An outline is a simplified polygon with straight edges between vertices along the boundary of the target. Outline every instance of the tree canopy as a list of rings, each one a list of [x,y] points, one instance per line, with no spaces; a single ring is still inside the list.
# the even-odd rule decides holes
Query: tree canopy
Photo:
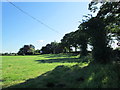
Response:
[[[31,44],[29,45],[25,45],[21,48],[20,49],[18,52],[18,55],[33,55],[35,51],[35,47]]]

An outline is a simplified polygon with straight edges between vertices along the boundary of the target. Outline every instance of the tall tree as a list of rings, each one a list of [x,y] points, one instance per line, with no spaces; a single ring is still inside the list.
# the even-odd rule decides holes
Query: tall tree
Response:
[[[108,32],[110,36],[111,34],[109,33],[112,33],[112,35],[117,37],[118,40],[120,40],[119,35],[120,37],[120,22],[119,24],[120,18],[120,1],[116,1],[118,2],[101,2],[100,10],[98,12],[97,16],[95,17],[99,18],[104,19],[105,25],[107,30],[107,34]],[[90,3],[89,6],[89,10],[94,11],[92,12],[96,11],[97,7],[98,9],[97,4],[100,3],[96,0],[95,1]]]
[[[76,46],[80,46],[80,50],[81,54],[80,52],[81,56],[86,56],[87,54],[87,49],[88,37],[84,30],[83,29],[81,25],[79,26],[79,30],[76,30],[74,34],[75,34],[74,37],[75,35],[74,40],[75,44],[76,42]]]
[[[102,63],[109,62],[110,58],[110,55],[108,47],[108,33],[111,31],[107,31],[109,30],[105,28],[111,24],[112,24],[112,26],[118,25],[119,27],[118,23],[119,24],[117,20],[119,20],[119,16],[120,16],[118,13],[120,10],[120,2],[104,2],[100,8],[100,9],[96,17],[91,18],[91,19],[84,23],[83,23],[86,27],[89,33],[92,38],[93,52],[94,59],[98,62],[104,62]],[[97,9],[95,5],[98,3],[96,2],[92,2],[88,5],[90,6],[89,9],[94,12],[97,10],[95,9]]]
[[[98,62],[107,62],[108,59],[109,61],[109,54],[107,48],[107,41],[106,36],[107,38],[106,33],[105,26],[103,21],[101,21],[103,20],[95,17],[92,18],[88,21],[82,24],[85,25],[87,29],[86,29],[91,37],[93,48],[93,55],[94,59]]]

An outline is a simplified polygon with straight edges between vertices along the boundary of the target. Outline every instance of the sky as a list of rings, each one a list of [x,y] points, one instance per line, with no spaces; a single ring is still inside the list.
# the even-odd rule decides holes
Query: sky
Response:
[[[34,45],[36,49],[41,49],[42,46],[46,46],[45,45],[54,41],[60,42],[60,41],[66,33],[77,30],[80,23],[79,21],[82,21],[83,15],[86,15],[90,13],[89,9],[88,11],[88,6],[89,2],[11,2],[23,10],[28,13],[32,16],[38,19],[44,23],[45,24],[54,29],[55,30],[52,30],[23,13],[19,10],[7,2],[2,2],[2,52],[18,52],[20,48],[21,48],[25,45],[29,45],[30,44]]]
[[[55,41],[60,42],[60,41],[66,33],[77,30],[79,25],[83,18],[83,15],[91,14],[92,13],[88,10],[88,6],[89,2],[11,2],[15,5],[26,12],[30,15],[39,20],[46,25],[47,25],[55,30],[52,30],[27,15],[19,10],[9,3],[7,2],[2,2],[2,50],[0,50],[0,54],[2,51],[3,53],[7,52],[12,53],[17,53],[21,47],[22,48],[24,45],[28,45],[31,44],[35,46],[35,49],[40,49],[47,44],[52,42]]]

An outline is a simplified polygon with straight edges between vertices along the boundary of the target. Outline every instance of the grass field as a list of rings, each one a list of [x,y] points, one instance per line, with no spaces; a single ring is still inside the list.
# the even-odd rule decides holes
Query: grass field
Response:
[[[2,56],[2,80],[0,81],[3,81],[3,88],[6,87],[17,84],[23,82],[28,79],[37,77],[38,76],[44,73],[53,69],[57,66],[60,65],[64,65],[71,66],[76,64],[77,62],[73,61],[77,58],[77,56],[65,55],[66,54],[62,55],[64,54],[55,55],[47,54],[49,55],[45,55],[29,56]],[[45,62],[46,61],[48,62]],[[70,61],[72,62],[69,62]]]
[[[87,57],[77,58],[80,56],[75,56],[68,54],[45,54],[47,55],[28,56],[4,56],[2,57],[3,61],[2,66],[2,77],[1,81],[3,81],[2,86],[7,89],[12,88],[57,88],[55,87],[60,88],[120,88],[120,63],[106,63],[108,64],[93,63],[95,62],[89,63],[89,59],[91,61],[92,59],[90,55],[86,56]]]

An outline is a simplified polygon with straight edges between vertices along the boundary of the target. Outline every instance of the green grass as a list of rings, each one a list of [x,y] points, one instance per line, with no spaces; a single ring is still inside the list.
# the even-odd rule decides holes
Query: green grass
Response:
[[[3,82],[4,82],[3,86],[5,87],[10,86],[6,89],[13,88],[120,88],[120,63],[112,63],[104,64],[94,63],[90,63],[88,62],[93,60],[92,59],[90,55],[87,56],[80,59],[78,59],[78,56],[74,56],[66,54],[56,54],[50,55],[52,54],[46,54],[48,55],[30,56],[4,56],[3,59]]]
[[[13,86],[9,87],[12,88],[120,88],[120,65],[118,64],[105,64],[107,65],[99,64],[89,64],[89,65],[86,63],[81,63],[71,66],[59,66],[57,67],[53,70],[45,73],[35,78],[27,80],[25,83],[20,84]]]
[[[38,62],[41,60],[57,59],[55,60],[63,59],[63,60],[65,59],[76,58],[76,56],[71,56],[66,54],[66,55],[61,54],[55,55],[47,54],[49,55],[45,55],[29,56],[2,56],[2,79],[3,83],[2,84],[3,88],[13,85],[24,82],[28,79],[37,77],[38,76],[48,71],[53,70],[56,66],[60,65],[64,65],[71,66],[76,64],[76,62],[70,62],[72,63],[66,62],[58,62],[44,63]]]

